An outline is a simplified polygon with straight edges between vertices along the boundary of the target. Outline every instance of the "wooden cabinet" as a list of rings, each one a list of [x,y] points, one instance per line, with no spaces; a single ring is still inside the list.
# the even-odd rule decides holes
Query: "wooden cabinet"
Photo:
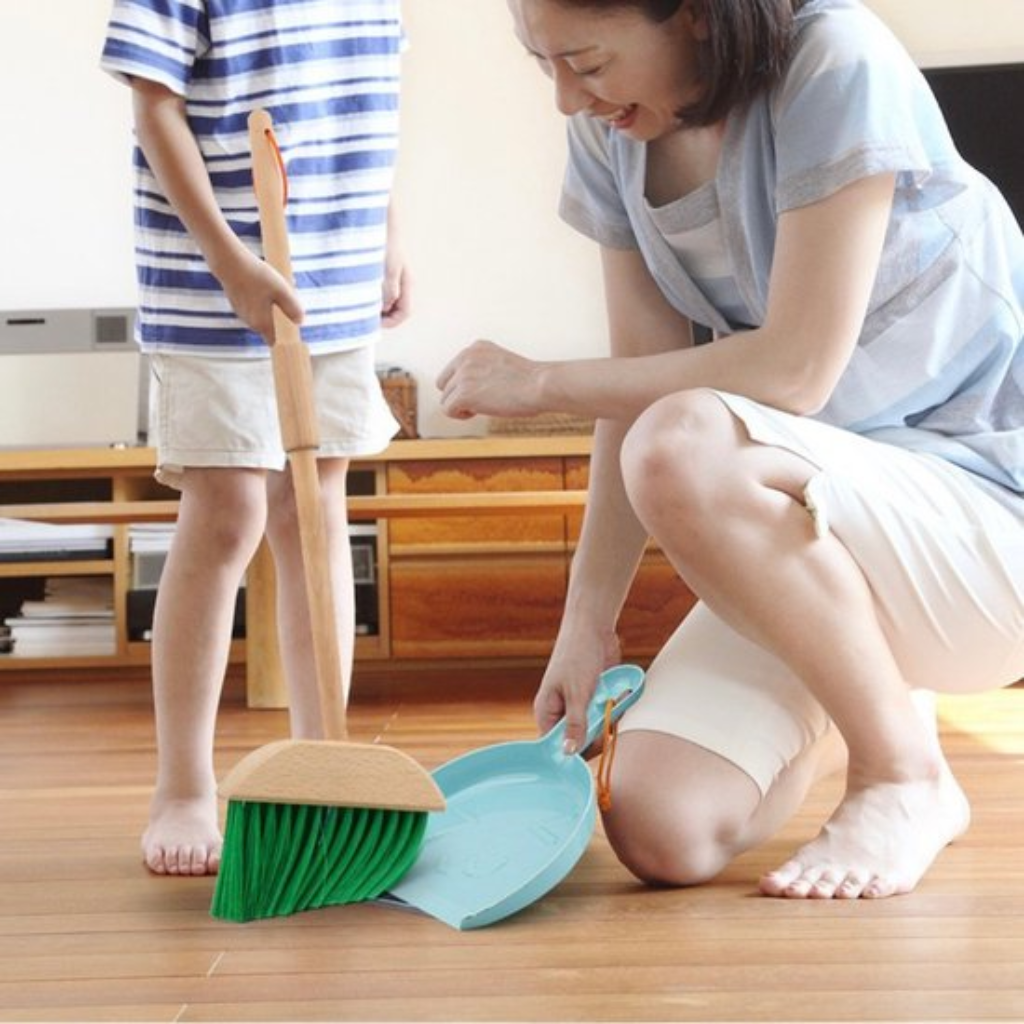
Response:
[[[393,520],[389,526],[391,653],[392,658],[543,657],[551,652],[565,598],[570,562],[580,533],[582,511],[571,511],[553,515],[470,517],[453,516]],[[419,493],[453,494],[586,490],[589,461],[576,440],[565,438],[563,453],[522,453],[529,440],[501,443],[490,450],[489,457],[389,462],[386,485],[390,494]],[[643,660],[653,655],[693,604],[693,597],[659,551],[652,547],[645,555],[620,624],[624,656]]]
[[[377,633],[357,638],[356,659],[410,662],[433,659],[541,659],[550,652],[559,624],[570,564],[583,518],[578,506],[587,482],[589,439],[577,437],[398,440],[379,456],[356,461],[350,475],[352,517],[377,517],[376,568]],[[148,449],[81,450],[0,453],[0,517],[30,503],[67,516],[115,524],[109,556],[87,562],[0,562],[0,585],[25,586],[54,575],[91,575],[110,580],[117,636],[115,654],[96,658],[29,659],[0,655],[0,670],[148,665],[149,644],[128,638],[126,601],[133,577],[127,534],[132,519],[174,519],[177,495],[153,481],[154,453]],[[620,624],[625,657],[642,660],[654,654],[694,602],[660,552],[652,547],[646,553]],[[273,579],[265,553],[250,569],[248,589],[250,694],[254,674],[264,674],[260,687],[274,704],[280,694],[272,635]],[[247,645],[240,641],[233,646],[233,659],[246,658]]]
[[[544,656],[550,650],[566,589],[566,516],[554,515],[445,516],[393,520],[389,525],[391,652],[395,658]],[[433,494],[502,493],[564,490],[565,482],[563,460],[558,457],[509,457],[395,462],[388,465],[388,492],[394,494]]]

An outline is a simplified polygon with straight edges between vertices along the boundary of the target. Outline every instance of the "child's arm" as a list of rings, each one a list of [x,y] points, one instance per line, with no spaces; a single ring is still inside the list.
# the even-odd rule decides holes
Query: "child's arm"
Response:
[[[235,312],[251,328],[267,338],[273,337],[272,305],[276,304],[293,320],[301,322],[302,306],[295,289],[271,267],[249,251],[233,231],[218,206],[198,144],[188,124],[183,98],[158,83],[136,77],[132,81],[134,116],[138,142],[165,195],[205,257],[210,270],[221,284]]]

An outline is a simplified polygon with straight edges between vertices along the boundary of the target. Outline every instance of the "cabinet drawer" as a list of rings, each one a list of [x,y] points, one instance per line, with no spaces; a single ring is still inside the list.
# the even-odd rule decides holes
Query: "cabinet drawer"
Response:
[[[517,557],[443,558],[416,557],[392,560],[390,568],[391,636],[392,655],[401,658],[459,657],[543,657],[550,653],[557,631],[566,592],[565,556],[552,554]]]
[[[387,474],[388,492],[394,494],[415,494],[539,491],[560,491],[564,489],[561,458],[497,459],[426,460],[389,464]],[[560,514],[519,516],[511,515],[445,516],[393,520],[390,525],[390,543],[394,552],[410,546],[419,551],[432,545],[456,548],[467,545],[548,544],[565,545],[565,520]]]
[[[625,658],[649,658],[657,653],[695,603],[696,599],[661,552],[651,550],[645,554],[620,617],[618,630]]]

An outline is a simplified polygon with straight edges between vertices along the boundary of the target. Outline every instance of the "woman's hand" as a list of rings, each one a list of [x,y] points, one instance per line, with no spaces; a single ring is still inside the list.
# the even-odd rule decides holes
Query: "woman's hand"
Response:
[[[482,340],[475,342],[452,359],[439,374],[436,383],[441,392],[441,408],[448,416],[458,419],[467,419],[480,414],[511,417],[531,415],[545,410],[541,406],[542,363],[527,359],[491,342]]]
[[[546,734],[562,717],[566,718],[565,749],[566,754],[583,752],[586,744],[587,712],[601,672],[621,661],[618,637],[564,622],[540,687],[534,701],[534,713],[540,734]]]

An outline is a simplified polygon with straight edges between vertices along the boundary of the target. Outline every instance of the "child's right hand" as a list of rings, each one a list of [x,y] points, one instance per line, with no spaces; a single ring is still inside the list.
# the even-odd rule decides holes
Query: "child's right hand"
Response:
[[[250,328],[272,344],[274,336],[272,306],[277,305],[286,316],[297,324],[302,324],[304,311],[296,288],[271,266],[248,250],[244,250],[218,278],[235,313]]]

